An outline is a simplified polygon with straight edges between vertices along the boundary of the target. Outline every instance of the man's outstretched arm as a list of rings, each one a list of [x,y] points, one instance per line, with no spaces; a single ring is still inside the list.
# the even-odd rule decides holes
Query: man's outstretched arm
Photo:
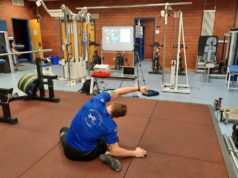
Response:
[[[108,144],[108,149],[110,150],[105,153],[108,154],[115,156],[124,157],[145,157],[147,155],[147,151],[146,151],[143,149],[139,147],[138,147],[134,150],[128,150],[120,147],[118,143],[113,143],[115,144]]]
[[[121,95],[127,94],[129,93],[138,91],[143,93],[147,93],[148,89],[148,87],[146,86],[142,86],[140,87],[129,87],[119,88],[115,90],[109,92],[111,96],[111,99],[115,98]]]

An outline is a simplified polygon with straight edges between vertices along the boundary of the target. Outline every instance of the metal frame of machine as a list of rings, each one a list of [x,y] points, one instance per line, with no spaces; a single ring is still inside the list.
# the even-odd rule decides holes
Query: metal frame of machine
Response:
[[[238,29],[234,30],[233,30],[229,32],[230,36],[229,34],[230,37],[228,41],[227,49],[226,58],[228,61],[227,65],[229,66],[230,65],[238,65],[238,55],[237,50],[238,46],[237,41],[238,43]]]
[[[73,13],[69,8],[64,5],[62,5],[60,9],[56,9],[50,10],[45,5],[43,0],[36,0],[36,4],[38,7],[42,5],[43,7],[51,17],[61,20],[63,20],[64,24],[65,38],[62,42],[62,50],[66,50],[66,58],[64,63],[64,60],[61,64],[65,67],[63,67],[64,71],[64,78],[68,80],[68,84],[70,85],[74,85],[75,84],[79,81],[83,81],[88,77],[89,73],[89,71],[87,75],[87,64],[86,64],[89,60],[89,43],[88,26],[90,22],[91,16],[89,12],[88,14],[86,9],[84,9],[80,10],[77,14]],[[86,24],[86,31],[83,32],[83,36],[84,52],[84,56],[79,56],[79,48],[78,44],[79,40],[78,35],[78,31],[77,22],[79,21],[84,22],[85,20]],[[73,56],[70,52],[71,44],[69,41],[69,33],[73,34],[74,38],[74,45]],[[69,25],[68,22],[72,22],[72,29]]]
[[[224,36],[224,40],[218,40],[218,44],[219,43],[224,45],[227,44],[225,58],[226,62],[224,62],[225,67],[227,67],[231,65],[238,65],[238,55],[237,51],[238,47],[237,43],[238,39],[238,29],[230,29],[232,30],[228,33],[225,33]],[[210,78],[226,78],[226,73],[222,74],[212,74],[210,73],[210,69],[215,67],[218,65],[215,59],[213,63],[207,63],[209,64],[203,63],[201,63],[200,60],[201,56],[198,56],[197,59],[197,72],[204,71],[205,71],[206,76],[206,80],[209,81]],[[223,51],[224,53],[224,48]]]
[[[161,88],[162,86],[162,91],[166,92],[181,93],[189,94],[190,92],[188,80],[187,66],[186,49],[184,33],[183,20],[183,15],[182,11],[178,11],[176,17],[174,18],[179,18],[179,25],[177,51],[177,55],[176,60],[172,60],[171,63],[170,83],[166,83],[165,80],[165,70],[163,70],[162,77],[162,83]],[[184,46],[183,51],[185,66],[185,73],[186,83],[182,84],[179,83],[179,70],[180,62],[179,58],[180,58],[181,49],[180,46],[182,45]],[[166,57],[166,33],[167,21],[169,6],[166,6],[164,11],[162,12],[164,19],[164,26],[165,30],[164,35],[164,46],[163,61],[163,65],[165,65]]]
[[[4,42],[5,46],[4,46],[6,53],[11,53],[10,45],[9,42],[8,37],[8,33],[5,31],[0,31],[1,35],[2,33],[4,37]],[[1,56],[6,56],[8,57],[7,61],[8,60],[10,72],[14,72],[14,64],[12,55],[0,55]]]

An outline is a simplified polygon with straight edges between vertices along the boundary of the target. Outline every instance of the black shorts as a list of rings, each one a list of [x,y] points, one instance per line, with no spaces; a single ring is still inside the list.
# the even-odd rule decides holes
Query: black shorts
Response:
[[[63,147],[65,156],[69,159],[71,160],[78,161],[89,161],[95,159],[97,157],[101,154],[105,153],[107,150],[107,146],[104,140],[104,138],[100,138],[98,139],[98,143],[96,147],[92,150],[88,152],[84,152],[77,149],[73,147],[66,143],[66,134],[65,134],[60,137],[61,143]]]

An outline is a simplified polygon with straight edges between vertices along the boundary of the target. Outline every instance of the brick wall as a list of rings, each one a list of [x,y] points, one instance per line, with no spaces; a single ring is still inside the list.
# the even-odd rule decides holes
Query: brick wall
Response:
[[[96,20],[96,38],[97,42],[101,43],[102,26],[134,26],[134,18],[152,17],[156,17],[156,29],[160,30],[160,34],[155,35],[155,41],[160,41],[163,45],[164,41],[163,32],[164,32],[163,25],[163,20],[160,16],[161,7],[146,7],[142,8],[109,9],[91,10],[88,12],[100,14],[100,19]],[[202,15],[204,9],[214,9],[215,5],[215,0],[207,0],[205,5],[204,1],[196,0],[191,0],[193,3],[192,5],[174,6],[175,10],[182,10],[184,14],[184,20],[185,38],[187,47],[187,58],[188,68],[195,69],[197,50],[198,40],[201,31]],[[237,4],[236,0],[221,0],[217,1],[216,7],[217,7],[214,31],[214,35],[218,35],[219,39],[223,39],[223,34],[235,25],[234,24]],[[50,17],[41,6],[39,10],[42,17],[41,26],[43,44],[44,48],[51,48],[55,51],[50,55],[60,55],[60,43],[59,26],[58,21]],[[49,9],[59,8],[62,4],[66,4],[72,11],[76,13],[75,7],[92,6],[98,6],[103,5],[108,6],[117,5],[140,4],[160,3],[164,3],[164,0],[134,0],[130,1],[126,0],[109,0],[105,1],[95,0],[89,0],[81,2],[65,0],[62,0],[58,2],[46,2]],[[0,19],[7,19],[8,23],[8,29],[10,26],[10,16],[17,16],[23,18],[29,18],[35,15],[30,12],[35,8],[35,4],[31,2],[33,8],[29,9],[28,4],[25,8],[17,7],[12,7],[11,1],[5,0],[0,2],[0,6],[4,5],[4,11],[0,11]],[[169,22],[167,31],[166,56],[166,66],[170,66],[170,61],[174,55],[174,51],[173,47],[174,41],[174,20],[172,13],[169,18]],[[190,2],[190,0],[176,1],[169,1],[172,2]],[[218,59],[221,55],[221,49],[219,46]],[[161,53],[161,59],[163,59],[163,50]],[[110,60],[108,62],[114,62]]]
[[[1,0],[0,3],[0,18],[1,20],[5,20],[7,21],[7,25],[9,36],[13,36],[12,26],[12,22],[11,19],[14,18],[31,19],[35,17],[34,9],[32,7],[32,3],[25,1],[25,6],[20,6],[12,5],[12,1],[10,0]]]

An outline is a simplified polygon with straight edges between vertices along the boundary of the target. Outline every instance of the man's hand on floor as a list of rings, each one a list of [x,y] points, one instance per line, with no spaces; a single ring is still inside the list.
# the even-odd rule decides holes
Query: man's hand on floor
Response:
[[[137,158],[141,157],[145,157],[147,155],[147,151],[146,151],[143,149],[139,147],[138,146],[135,150],[135,157],[139,157]]]

